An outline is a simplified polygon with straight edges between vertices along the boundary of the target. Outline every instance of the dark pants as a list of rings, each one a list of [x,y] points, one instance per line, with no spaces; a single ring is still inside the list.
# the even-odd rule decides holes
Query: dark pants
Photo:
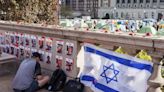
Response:
[[[37,81],[33,81],[30,87],[29,88],[24,90],[14,89],[14,92],[37,92],[35,91],[39,88],[38,83]]]

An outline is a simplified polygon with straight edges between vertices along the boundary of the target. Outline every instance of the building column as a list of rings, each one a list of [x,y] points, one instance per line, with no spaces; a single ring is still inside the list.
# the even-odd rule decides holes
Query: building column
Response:
[[[131,3],[134,9],[134,0],[131,0]]]
[[[79,8],[79,0],[76,0],[76,9],[78,12]]]
[[[145,6],[143,6],[145,9],[146,5],[146,0],[143,0],[143,5]]]
[[[73,0],[70,0],[70,8],[73,9],[72,5],[73,7],[73,5],[72,1],[73,3]]]
[[[137,6],[138,8],[140,3],[139,2],[141,1],[137,0]]]
[[[84,11],[86,12],[87,11],[88,13],[87,8],[87,0],[84,0]]]
[[[108,7],[111,7],[111,0],[108,0]]]
[[[150,8],[152,8],[153,2],[153,0],[150,0]]]
[[[103,0],[101,0],[101,7],[103,7]]]
[[[101,0],[98,0],[98,8],[102,7],[101,4],[102,3]]]
[[[128,0],[125,0],[125,4],[127,8],[128,6]]]

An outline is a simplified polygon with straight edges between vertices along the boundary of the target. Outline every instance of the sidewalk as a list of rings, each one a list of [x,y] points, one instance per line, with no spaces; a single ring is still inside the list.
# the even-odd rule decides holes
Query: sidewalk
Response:
[[[7,73],[1,76],[0,77],[0,90],[2,91],[3,89],[3,92],[13,92],[11,85],[13,77],[14,77],[14,74]],[[49,92],[45,90],[38,90],[40,91],[36,91],[39,92]]]

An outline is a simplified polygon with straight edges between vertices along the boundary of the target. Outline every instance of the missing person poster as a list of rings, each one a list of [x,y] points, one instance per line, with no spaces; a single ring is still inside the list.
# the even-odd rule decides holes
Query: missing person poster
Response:
[[[53,38],[47,37],[46,36],[46,41],[45,50],[49,52],[52,51],[52,46]]]
[[[66,71],[72,71],[73,67],[73,59],[67,58],[65,60],[66,67]]]
[[[15,33],[15,39],[14,46],[19,47],[20,37],[21,36],[17,33]]]
[[[22,60],[25,56],[24,48],[19,48],[20,50],[19,49],[20,53],[20,57]]]
[[[20,36],[20,46],[24,46],[25,44],[25,35],[21,33]]]
[[[30,58],[31,56],[31,52],[30,48],[26,48],[24,49],[25,53],[25,58]]]
[[[66,55],[67,55],[71,56],[73,53],[74,48],[74,44],[70,42],[66,42]]]
[[[40,61],[43,62],[44,62],[45,56],[45,52],[41,50],[38,51],[41,55]]]
[[[6,45],[10,45],[11,41],[10,43],[10,37],[9,32],[5,32],[5,43]]]
[[[62,40],[57,40],[56,43],[56,53],[61,54],[62,54],[64,46],[64,41]]]
[[[51,60],[52,54],[51,53],[47,53],[46,51],[45,56],[45,63],[47,64],[51,64],[52,62],[51,63],[52,58]]]
[[[57,69],[62,68],[63,58],[62,56],[56,55],[56,62],[55,66],[56,64],[56,68],[59,68]]]
[[[15,43],[15,34],[14,33],[10,33],[10,35],[11,45],[14,45]]]
[[[31,47],[33,48],[37,48],[37,37],[33,35],[31,35]]]
[[[39,41],[38,46],[39,44],[39,49],[44,49],[45,39],[45,37],[43,37],[39,36],[38,39]]]
[[[26,34],[24,35],[25,37],[25,45],[26,47],[30,47],[30,35]]]
[[[4,34],[0,33],[0,46],[6,45],[5,44],[5,38]]]

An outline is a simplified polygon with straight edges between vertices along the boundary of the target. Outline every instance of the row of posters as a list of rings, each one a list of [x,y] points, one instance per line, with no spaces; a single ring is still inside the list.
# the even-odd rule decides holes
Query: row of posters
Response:
[[[51,64],[55,65],[56,68],[60,68],[65,67],[65,68],[67,71],[71,71],[73,68],[75,54],[76,50],[75,45],[76,44],[74,41],[70,41],[62,39],[55,38],[42,36],[31,35],[27,34],[17,33],[10,32],[0,33],[0,46],[4,48],[3,51],[10,54],[15,55],[18,59],[22,59],[26,58],[31,57],[32,53],[35,52],[39,52],[41,55],[41,62],[47,64]]]

